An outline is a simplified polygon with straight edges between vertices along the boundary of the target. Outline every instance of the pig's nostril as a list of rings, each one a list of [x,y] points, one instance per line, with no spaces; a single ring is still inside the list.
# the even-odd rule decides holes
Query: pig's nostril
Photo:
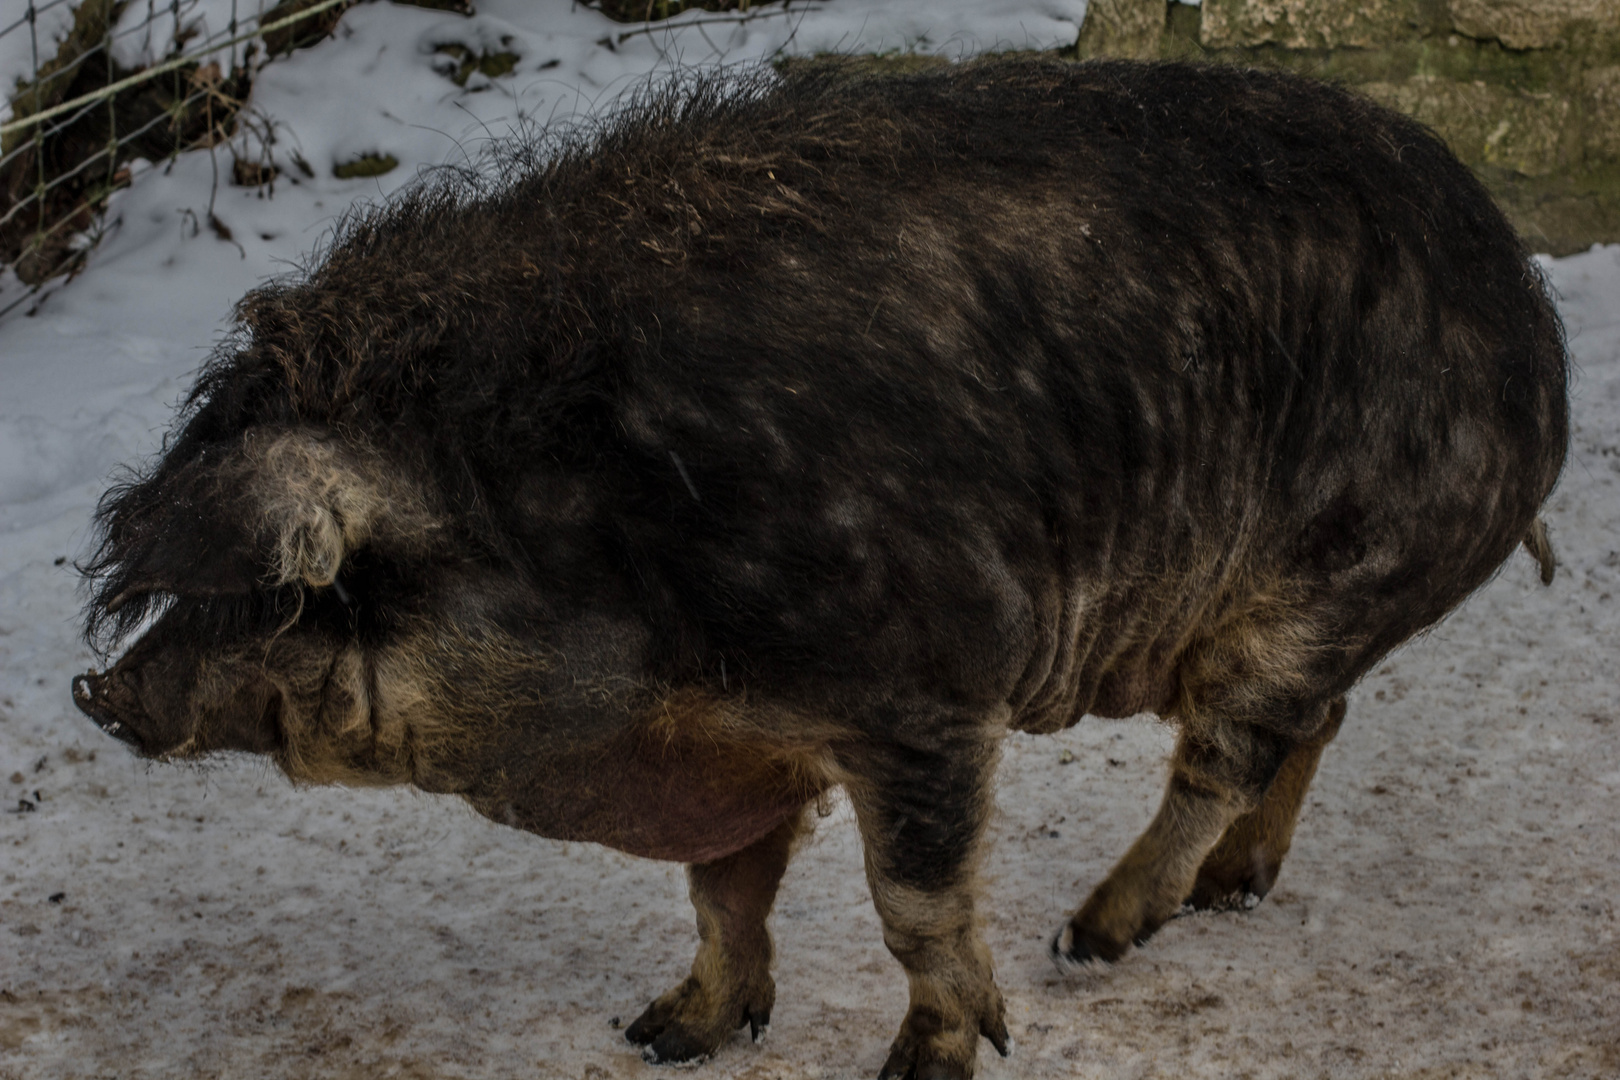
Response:
[[[72,696],[77,707],[98,724],[105,733],[116,734],[121,730],[122,724],[111,716],[104,701],[99,696],[106,677],[92,672],[75,677],[72,683]]]
[[[94,686],[93,679],[99,682],[99,677],[90,673],[77,675],[72,681],[72,694],[75,704],[83,711],[89,714],[94,698]]]

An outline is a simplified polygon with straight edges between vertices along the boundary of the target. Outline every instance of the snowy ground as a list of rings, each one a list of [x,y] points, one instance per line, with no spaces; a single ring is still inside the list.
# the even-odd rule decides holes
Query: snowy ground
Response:
[[[671,56],[690,64],[820,48],[970,51],[1071,41],[1084,3],[852,1],[598,44],[618,27],[570,5],[481,0],[477,19],[377,4],[350,11],[338,38],[266,70],[253,104],[276,122],[283,175],[271,197],[223,186],[213,196],[228,242],[206,225],[213,171],[206,154],[150,170],[114,202],[111,231],[78,279],[0,319],[0,807],[0,1077],[654,1077],[615,1028],[683,974],[696,941],[679,868],[502,830],[453,802],[403,791],[295,790],[252,759],[188,769],[143,766],[72,710],[67,680],[90,662],[76,638],[75,556],[85,550],[87,515],[115,465],[148,455],[237,295],[310,247],[354,198],[382,196],[423,164],[453,160],[518,112],[542,120],[605,102]],[[1563,567],[1546,590],[1525,555],[1435,632],[1398,653],[1356,692],[1345,731],[1327,755],[1278,889],[1253,913],[1182,918],[1122,964],[1077,980],[1060,978],[1044,959],[1045,939],[1152,815],[1169,739],[1154,723],[1090,721],[1063,736],[1009,740],[983,897],[1017,1048],[1013,1059],[982,1058],[984,1077],[1620,1077],[1620,496],[1620,246],[1549,263],[1578,363],[1572,459],[1547,514]],[[904,977],[882,947],[847,809],[839,805],[791,867],[776,914],[779,1001],[769,1042],[757,1048],[739,1039],[694,1075],[754,1080],[872,1075],[905,1008]],[[463,92],[434,70],[433,47],[450,41],[520,53],[516,74]],[[403,166],[377,181],[335,181],[331,166],[367,152],[394,154]],[[318,174],[306,179],[290,161],[294,148]],[[2,280],[0,308],[23,294]]]

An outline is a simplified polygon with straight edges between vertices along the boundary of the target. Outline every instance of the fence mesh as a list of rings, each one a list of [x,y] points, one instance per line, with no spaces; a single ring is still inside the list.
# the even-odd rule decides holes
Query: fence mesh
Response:
[[[214,146],[229,140],[256,66],[270,56],[324,35],[350,0],[288,0],[272,5],[259,0],[78,0],[23,0],[21,13],[0,26],[0,46],[13,36],[27,35],[28,73],[16,81],[0,125],[0,266],[9,266],[24,283],[34,286],[77,267],[93,241],[99,212],[112,192],[129,181],[129,164],[138,157],[157,162],[191,148]],[[54,41],[41,23],[64,4],[72,16],[65,33]],[[267,179],[250,165],[234,172],[238,183]]]
[[[0,56],[11,56],[13,69],[23,71],[0,111],[0,263],[33,289],[53,277],[76,270],[94,244],[108,196],[129,181],[131,161],[161,161],[193,148],[228,145],[248,122],[242,107],[257,68],[270,59],[326,37],[351,0],[0,0]],[[692,9],[749,12],[760,0],[575,0],[619,21],[652,23]],[[269,183],[275,174],[268,160],[245,159],[233,151],[229,179],[242,186]],[[471,14],[470,0],[397,0],[404,3]]]

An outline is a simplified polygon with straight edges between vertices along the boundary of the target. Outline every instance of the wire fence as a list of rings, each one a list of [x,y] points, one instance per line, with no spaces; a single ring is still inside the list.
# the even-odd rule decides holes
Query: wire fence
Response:
[[[157,162],[195,147],[213,147],[231,138],[256,65],[328,31],[349,0],[102,0],[26,0],[22,14],[0,26],[0,42],[26,34],[29,77],[18,78],[0,125],[0,262],[34,290],[49,278],[76,270],[94,239],[108,195],[130,181],[130,165],[137,157]],[[268,167],[237,161],[233,178],[240,183],[266,182],[274,173]],[[50,40],[44,17],[61,26],[66,4],[72,21],[60,40]]]
[[[267,130],[254,142],[252,114],[243,108],[255,73],[269,59],[326,37],[346,8],[362,0],[0,0],[0,12],[22,10],[13,18],[0,17],[0,57],[9,56],[13,72],[25,71],[0,107],[0,271],[8,267],[28,289],[22,297],[0,304],[0,316],[25,303],[50,279],[77,271],[97,241],[108,196],[130,182],[132,162],[171,160],[185,150],[225,145],[231,149],[230,181],[247,187],[272,183],[277,172],[267,153]],[[620,22],[650,24],[693,9],[753,16],[754,6],[775,6],[774,0],[573,0]],[[469,0],[398,0],[405,3],[471,14]]]

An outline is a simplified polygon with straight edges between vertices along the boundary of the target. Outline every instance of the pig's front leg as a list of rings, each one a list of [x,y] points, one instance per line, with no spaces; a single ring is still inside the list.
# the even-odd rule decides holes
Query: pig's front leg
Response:
[[[626,1031],[627,1039],[644,1047],[643,1056],[651,1063],[695,1062],[710,1055],[738,1029],[747,1025],[758,1042],[769,1023],[776,990],[770,972],[772,945],[766,923],[795,840],[805,825],[803,810],[748,847],[717,861],[688,866],[690,896],[696,911],[700,942],[689,978],[655,1000]]]
[[[974,1075],[979,1037],[987,1037],[1004,1057],[1009,1048],[1002,997],[995,983],[992,961],[975,916],[975,874],[979,844],[990,809],[990,783],[996,758],[995,743],[975,728],[912,740],[841,748],[838,755],[863,839],[867,875],[887,947],[906,970],[910,993],[909,1009],[879,1075],[880,1080],[966,1080]]]

